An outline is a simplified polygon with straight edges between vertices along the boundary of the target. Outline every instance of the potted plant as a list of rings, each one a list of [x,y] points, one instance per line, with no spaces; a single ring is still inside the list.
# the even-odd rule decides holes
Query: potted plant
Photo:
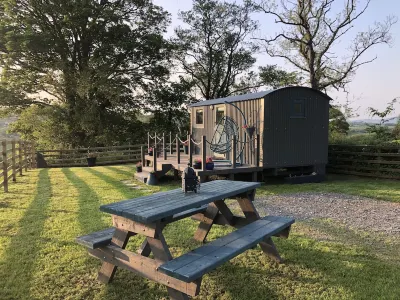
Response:
[[[211,157],[207,157],[206,162],[206,170],[212,170],[214,169],[214,165],[213,158]]]
[[[153,156],[153,149],[154,148],[150,147],[148,149],[148,154],[149,156]]]
[[[189,152],[189,143],[187,139],[183,144],[184,146],[184,154],[186,154],[186,156]]]
[[[88,150],[87,156],[86,160],[87,158],[87,163],[88,167],[92,167],[96,165],[97,155],[95,152],[91,152]]]
[[[256,129],[254,125],[245,124],[243,127],[246,131],[250,138],[252,138],[253,134],[254,134],[255,130]]]
[[[156,185],[157,183],[157,175],[155,171],[153,170],[149,173],[146,184],[149,185]]]
[[[142,163],[140,162],[139,161],[136,165],[136,171],[139,172],[137,173],[142,172]]]
[[[201,169],[202,167],[202,163],[201,159],[195,159],[193,164],[193,168],[196,169]]]

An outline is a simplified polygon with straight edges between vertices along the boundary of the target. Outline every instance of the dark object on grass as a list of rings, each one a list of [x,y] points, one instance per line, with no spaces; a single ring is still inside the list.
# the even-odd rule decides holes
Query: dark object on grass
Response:
[[[155,172],[153,171],[149,173],[148,178],[146,183],[148,184],[146,185],[156,185],[157,183],[157,176]]]
[[[97,157],[87,157],[86,160],[87,158],[87,163],[88,167],[91,167],[96,166],[96,161]]]
[[[194,191],[196,194],[198,190],[200,185],[199,186],[199,181],[197,176],[193,168],[192,168],[188,165],[187,169],[186,167],[182,175],[182,189],[184,193],[186,193],[190,191]]]
[[[306,175],[290,177],[285,177],[285,183],[294,184],[313,183],[319,183],[325,180],[325,176],[321,174],[312,174],[310,175]]]

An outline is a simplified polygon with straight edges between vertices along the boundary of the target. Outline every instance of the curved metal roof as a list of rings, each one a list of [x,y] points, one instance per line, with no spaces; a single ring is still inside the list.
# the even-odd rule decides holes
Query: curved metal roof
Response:
[[[313,89],[308,87],[296,86],[292,86],[290,87],[286,87],[273,90],[270,90],[253,93],[246,94],[226,97],[225,98],[221,98],[208,100],[200,101],[196,103],[189,105],[189,107],[193,107],[204,106],[222,104],[226,102],[234,102],[250,100],[262,98],[271,93],[285,89],[296,88],[308,89],[320,94],[326,98],[330,100],[332,100],[333,99],[326,94],[318,90]]]

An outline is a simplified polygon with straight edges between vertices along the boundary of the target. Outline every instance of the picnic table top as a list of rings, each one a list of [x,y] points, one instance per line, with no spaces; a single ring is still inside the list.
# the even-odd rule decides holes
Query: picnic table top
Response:
[[[181,188],[164,192],[160,192],[147,196],[130,199],[115,203],[100,206],[100,210],[107,213],[120,216],[142,223],[152,223],[185,211],[194,208],[219,200],[231,197],[255,189],[261,185],[259,182],[248,182],[224,180],[217,180],[201,184],[199,193],[184,193]]]

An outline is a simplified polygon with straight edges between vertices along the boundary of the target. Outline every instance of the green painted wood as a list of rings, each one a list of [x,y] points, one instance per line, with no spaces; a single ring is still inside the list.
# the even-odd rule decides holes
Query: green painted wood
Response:
[[[272,236],[287,228],[294,223],[294,219],[292,218],[267,216],[231,233],[230,234],[205,245],[179,257],[164,264],[159,267],[160,271],[168,275],[186,282],[191,282],[201,277],[207,273],[259,243],[264,239]]]
[[[115,231],[115,228],[110,228],[103,230],[92,233],[87,235],[81,236],[76,238],[76,242],[86,247],[91,249],[95,249],[110,244],[112,238]]]
[[[197,208],[210,203],[214,201],[232,197],[238,194],[253,190],[260,186],[260,183],[254,182],[248,182],[221,180],[202,183],[199,193],[183,193],[181,189],[177,189],[170,191],[157,193],[152,195],[101,206],[100,209],[101,211],[131,219],[131,220],[143,223],[151,223],[175,215],[193,208]]]

